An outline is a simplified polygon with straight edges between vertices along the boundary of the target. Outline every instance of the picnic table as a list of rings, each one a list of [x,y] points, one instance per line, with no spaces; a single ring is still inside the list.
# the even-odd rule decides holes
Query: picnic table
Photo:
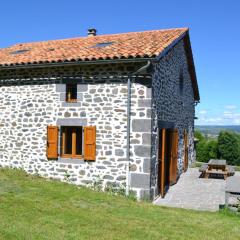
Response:
[[[211,158],[207,164],[203,164],[200,168],[199,171],[202,172],[203,177],[205,178],[209,178],[209,176],[215,174],[213,175],[218,175],[223,176],[224,179],[227,179],[228,176],[230,176],[234,175],[235,172],[234,167],[227,165],[226,160],[212,159]]]
[[[239,198],[240,196],[240,176],[231,176],[233,177],[229,177],[226,182],[225,197],[225,207],[228,207],[229,205],[229,198],[232,197]]]

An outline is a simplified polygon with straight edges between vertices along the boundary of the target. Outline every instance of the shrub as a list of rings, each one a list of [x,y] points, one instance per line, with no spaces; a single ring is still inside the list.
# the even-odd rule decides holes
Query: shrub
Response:
[[[202,135],[200,131],[195,131],[195,137],[200,141],[197,143],[196,150],[196,155],[197,161],[204,162],[208,162],[210,158],[211,159],[215,159],[217,158],[222,159],[226,159],[228,164],[235,165],[240,165],[240,135],[236,133],[228,131],[221,131],[219,135],[217,140],[210,140]]]
[[[228,164],[236,165],[240,165],[240,135],[233,132],[225,131],[221,131],[218,138],[218,154],[219,158],[224,159],[226,159]]]
[[[197,161],[204,162],[208,162],[210,158],[211,159],[216,159],[217,157],[217,148],[218,144],[216,140],[209,140],[203,139],[205,140],[201,140],[197,145],[196,150],[196,155]]]

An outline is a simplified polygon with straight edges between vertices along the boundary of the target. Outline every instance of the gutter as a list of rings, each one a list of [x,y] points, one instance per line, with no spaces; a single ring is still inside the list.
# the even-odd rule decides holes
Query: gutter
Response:
[[[130,191],[130,141],[131,123],[131,82],[133,77],[139,74],[145,72],[143,71],[147,72],[151,64],[151,61],[148,61],[147,64],[140,68],[136,71],[130,74],[128,78],[127,85],[128,92],[127,93],[127,140],[126,159],[127,162],[126,165],[126,196],[128,196]]]
[[[4,66],[5,65],[0,66],[0,71],[3,70],[9,70],[22,69],[26,69],[54,67],[70,66],[87,65],[94,65],[118,63],[125,63],[140,62],[152,60],[157,59],[154,57],[151,58],[131,58],[125,59],[105,60],[100,60],[86,61],[66,62],[43,63],[29,64],[10,65]]]

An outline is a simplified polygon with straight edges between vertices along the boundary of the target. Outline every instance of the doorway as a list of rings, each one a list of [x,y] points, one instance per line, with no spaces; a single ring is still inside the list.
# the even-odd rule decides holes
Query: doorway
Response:
[[[170,129],[162,128],[164,129],[159,129],[159,146],[158,157],[159,165],[158,163],[159,168],[158,173],[158,186],[161,197],[164,197],[170,186],[176,183],[177,179],[177,173],[178,151],[178,131],[175,129]]]

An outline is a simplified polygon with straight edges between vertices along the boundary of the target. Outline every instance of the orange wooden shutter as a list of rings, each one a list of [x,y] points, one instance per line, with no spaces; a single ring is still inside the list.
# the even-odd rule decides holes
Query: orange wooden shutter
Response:
[[[47,158],[50,159],[54,159],[58,158],[58,127],[56,126],[48,126],[47,129]]]
[[[96,127],[94,126],[87,126],[89,127],[84,127],[84,159],[87,160],[96,160]]]
[[[177,174],[178,156],[178,130],[176,129],[174,129],[171,134],[171,151],[170,168],[170,185],[175,184],[177,180]]]
[[[184,171],[186,171],[188,167],[188,137],[187,130],[184,130]]]

